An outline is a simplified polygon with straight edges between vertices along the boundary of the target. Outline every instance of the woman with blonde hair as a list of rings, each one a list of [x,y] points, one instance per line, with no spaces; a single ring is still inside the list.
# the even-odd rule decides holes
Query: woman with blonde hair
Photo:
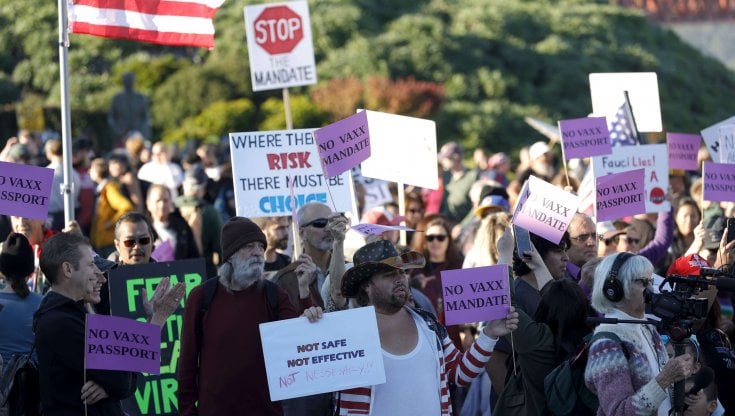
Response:
[[[468,268],[494,265],[498,263],[499,257],[497,246],[497,241],[503,234],[506,228],[510,226],[510,216],[505,212],[496,212],[488,215],[482,219],[478,230],[475,236],[474,243],[467,255],[461,268]]]

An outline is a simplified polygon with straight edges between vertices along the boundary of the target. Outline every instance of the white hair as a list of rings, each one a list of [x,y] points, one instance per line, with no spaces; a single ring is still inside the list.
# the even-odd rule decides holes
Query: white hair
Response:
[[[605,257],[595,270],[594,283],[591,298],[591,303],[594,309],[601,313],[608,313],[617,308],[617,305],[623,301],[615,303],[606,298],[603,292],[603,288],[612,268],[615,259],[623,253],[615,253]],[[653,273],[654,268],[651,262],[645,257],[638,255],[634,255],[626,260],[620,268],[617,275],[616,279],[622,283],[624,294],[623,300],[629,298],[630,294],[630,285],[633,280],[643,277],[648,277]]]

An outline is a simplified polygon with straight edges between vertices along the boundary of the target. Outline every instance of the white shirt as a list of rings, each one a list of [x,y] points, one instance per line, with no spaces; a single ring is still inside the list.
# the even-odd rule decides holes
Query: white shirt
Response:
[[[374,386],[371,414],[377,416],[429,416],[441,414],[441,409],[438,361],[431,344],[432,340],[427,339],[425,332],[420,326],[427,325],[412,313],[413,319],[417,326],[418,340],[416,347],[406,355],[395,355],[383,350],[383,357],[386,379],[386,383]]]

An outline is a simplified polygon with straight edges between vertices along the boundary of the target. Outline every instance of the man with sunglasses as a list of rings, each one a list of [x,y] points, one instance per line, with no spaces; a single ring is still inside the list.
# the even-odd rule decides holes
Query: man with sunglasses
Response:
[[[288,293],[290,299],[294,306],[298,306],[302,298],[311,297],[312,305],[324,308],[325,300],[322,296],[322,288],[329,275],[341,276],[344,271],[344,263],[343,245],[347,224],[347,219],[339,213],[333,213],[329,206],[318,202],[312,202],[302,205],[297,211],[297,219],[299,226],[299,235],[303,249],[294,263],[280,270],[272,279]],[[309,283],[308,292],[301,292],[298,282],[301,275],[307,275]]]

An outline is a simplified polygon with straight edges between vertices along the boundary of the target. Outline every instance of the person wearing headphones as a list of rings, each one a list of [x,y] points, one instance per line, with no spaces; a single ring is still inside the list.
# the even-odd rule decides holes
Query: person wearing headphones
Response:
[[[675,382],[683,380],[692,374],[692,358],[688,353],[669,359],[661,337],[653,325],[633,323],[599,324],[594,333],[611,332],[619,338],[619,342],[608,337],[597,338],[590,346],[585,375],[586,386],[599,398],[598,415],[668,415],[673,402],[668,394],[669,389]],[[642,256],[624,252],[607,256],[596,269],[591,301],[593,307],[607,318],[631,320],[645,320],[645,293],[651,291],[653,266],[649,260]]]

